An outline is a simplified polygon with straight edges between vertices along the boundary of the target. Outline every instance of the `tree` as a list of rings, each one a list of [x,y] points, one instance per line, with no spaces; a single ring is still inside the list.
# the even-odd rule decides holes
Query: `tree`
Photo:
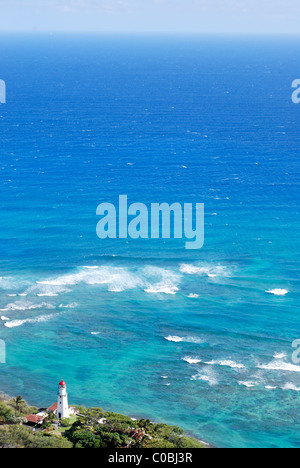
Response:
[[[75,449],[76,448],[93,448],[95,440],[95,436],[92,432],[85,430],[80,430],[73,433],[71,442],[72,440]]]
[[[14,399],[15,405],[15,415],[16,415],[18,411],[20,414],[20,409],[22,404],[26,403],[25,402],[22,397],[23,396],[19,396]]]
[[[8,407],[4,402],[0,402],[0,422],[6,424],[11,424],[15,422],[15,417],[12,408]]]

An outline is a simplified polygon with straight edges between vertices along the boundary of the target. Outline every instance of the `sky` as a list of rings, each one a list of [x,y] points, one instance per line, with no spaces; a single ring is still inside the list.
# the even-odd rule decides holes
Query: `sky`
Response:
[[[300,18],[300,0],[0,0],[0,31],[68,31],[93,32],[172,33],[214,33],[279,34],[299,34]]]

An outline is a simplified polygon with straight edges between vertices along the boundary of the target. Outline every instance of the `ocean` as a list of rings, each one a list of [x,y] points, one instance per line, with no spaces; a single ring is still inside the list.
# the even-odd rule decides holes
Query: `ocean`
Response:
[[[299,38],[265,37],[60,35],[38,34],[0,34],[0,78],[6,81],[7,103],[0,106],[0,199],[0,339],[6,342],[6,364],[0,364],[0,389],[10,395],[20,395],[38,407],[55,403],[58,382],[62,378],[67,382],[70,402],[102,408],[179,426],[217,447],[299,447],[300,366],[292,362],[293,340],[300,339],[299,274],[299,159],[300,107],[291,102],[291,82],[299,77]],[[205,244],[201,250],[186,250],[182,239],[98,239],[96,208],[102,202],[115,203],[125,193],[131,203],[205,203]]]

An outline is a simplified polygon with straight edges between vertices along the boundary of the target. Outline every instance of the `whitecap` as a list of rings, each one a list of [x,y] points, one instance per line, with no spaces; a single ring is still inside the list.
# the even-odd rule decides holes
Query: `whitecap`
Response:
[[[172,336],[168,336],[164,338],[166,339],[165,340],[172,342],[176,342],[177,343],[182,342],[199,344],[204,342],[201,339],[193,337],[186,337]]]
[[[292,390],[298,392],[300,392],[300,388],[296,387],[297,386],[292,383],[289,383],[285,384],[282,388],[282,390]]]
[[[43,293],[45,294],[40,293],[42,294],[37,294],[38,297],[58,297],[58,294],[52,293]]]
[[[107,285],[110,292],[120,292],[137,288],[143,288],[145,292],[156,294],[161,293],[174,295],[179,290],[178,286],[180,281],[181,276],[170,270],[165,269],[152,266],[143,267],[142,269],[131,271],[127,268],[106,266],[96,267],[89,267],[85,266],[78,269],[73,273],[63,275],[56,278],[36,282],[39,287],[63,287],[81,284],[85,284],[93,286],[102,285]],[[42,290],[38,292],[42,294],[49,292]],[[59,293],[59,290],[52,290],[53,293]]]
[[[230,276],[230,271],[227,267],[223,266],[217,266],[204,264],[201,266],[199,266],[191,264],[181,264],[180,267],[180,272],[186,274],[193,275],[206,276],[211,278],[222,277],[226,277]]]
[[[32,323],[37,323],[46,322],[58,315],[56,314],[51,314],[49,315],[45,315],[30,319],[30,318],[22,320],[15,320],[8,322],[7,321],[4,325],[8,328],[12,328],[21,326],[27,323],[34,324]]]
[[[57,278],[38,282],[39,285],[62,286],[69,286],[79,284],[85,284],[94,286],[99,285],[109,285],[109,290],[122,291],[135,288],[143,283],[137,275],[130,273],[127,269],[118,267],[103,267],[95,269],[82,269],[72,274],[63,275]]]
[[[265,389],[270,390],[275,390],[278,388],[274,386],[265,386]]]
[[[169,336],[164,338],[168,341],[175,342],[179,343],[177,342],[183,342],[184,340],[185,339],[177,336]]]
[[[235,369],[245,369],[245,365],[236,363],[236,362],[229,360],[218,360],[220,361],[215,361],[205,362],[205,364],[210,365],[216,365],[228,367]]]
[[[238,382],[240,386],[244,386],[248,388],[254,388],[255,386],[256,385],[252,382],[246,381],[240,381]]]
[[[1,316],[1,320],[4,321],[8,321],[11,319],[5,316]]]
[[[40,304],[35,304],[28,301],[19,301],[17,302],[8,304],[4,309],[0,309],[0,310],[5,311],[19,311],[32,310],[45,308],[46,309],[52,309],[56,308],[52,305],[44,302]]]
[[[201,297],[197,294],[192,294],[192,293],[188,295],[188,298],[194,298],[195,299]]]
[[[278,296],[284,296],[288,294],[289,292],[288,290],[284,289],[274,289],[270,290],[266,290],[266,293],[271,294]]]
[[[91,335],[99,335],[102,333],[98,332],[91,332]]]
[[[76,308],[79,305],[76,303],[72,303],[70,304],[65,305],[61,304],[60,303],[59,308],[72,309]]]
[[[169,287],[162,285],[160,286],[154,286],[144,290],[146,293],[153,294],[157,294],[162,293],[170,295],[176,295],[176,292],[180,289],[175,286]]]
[[[147,266],[141,272],[144,279],[144,283],[146,284],[146,288],[143,290],[147,293],[151,293],[156,294],[161,293],[173,295],[179,290],[178,286],[181,278],[181,276],[174,272],[170,270],[165,269],[151,266]]]
[[[182,360],[188,362],[186,363],[193,365],[191,364],[196,364],[201,363],[201,360],[200,360],[196,358],[188,357],[189,356],[182,358]]]
[[[32,286],[25,291],[26,295],[36,295],[39,297],[57,297],[59,294],[71,292],[71,290],[65,287],[57,285],[55,285],[41,284],[39,283]]]
[[[288,372],[300,372],[300,367],[290,363],[278,360],[274,361],[273,361],[268,364],[261,364],[257,365],[257,368],[265,370],[270,370]]]
[[[276,359],[280,359],[280,360],[285,358],[288,356],[284,353],[275,353],[273,357]]]

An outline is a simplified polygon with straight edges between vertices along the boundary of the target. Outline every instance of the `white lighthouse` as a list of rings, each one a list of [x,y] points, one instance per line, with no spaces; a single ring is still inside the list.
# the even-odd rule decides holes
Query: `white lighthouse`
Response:
[[[70,414],[68,402],[68,396],[66,386],[66,384],[63,379],[59,384],[58,400],[57,413],[57,417],[58,419],[62,419],[69,418]]]

